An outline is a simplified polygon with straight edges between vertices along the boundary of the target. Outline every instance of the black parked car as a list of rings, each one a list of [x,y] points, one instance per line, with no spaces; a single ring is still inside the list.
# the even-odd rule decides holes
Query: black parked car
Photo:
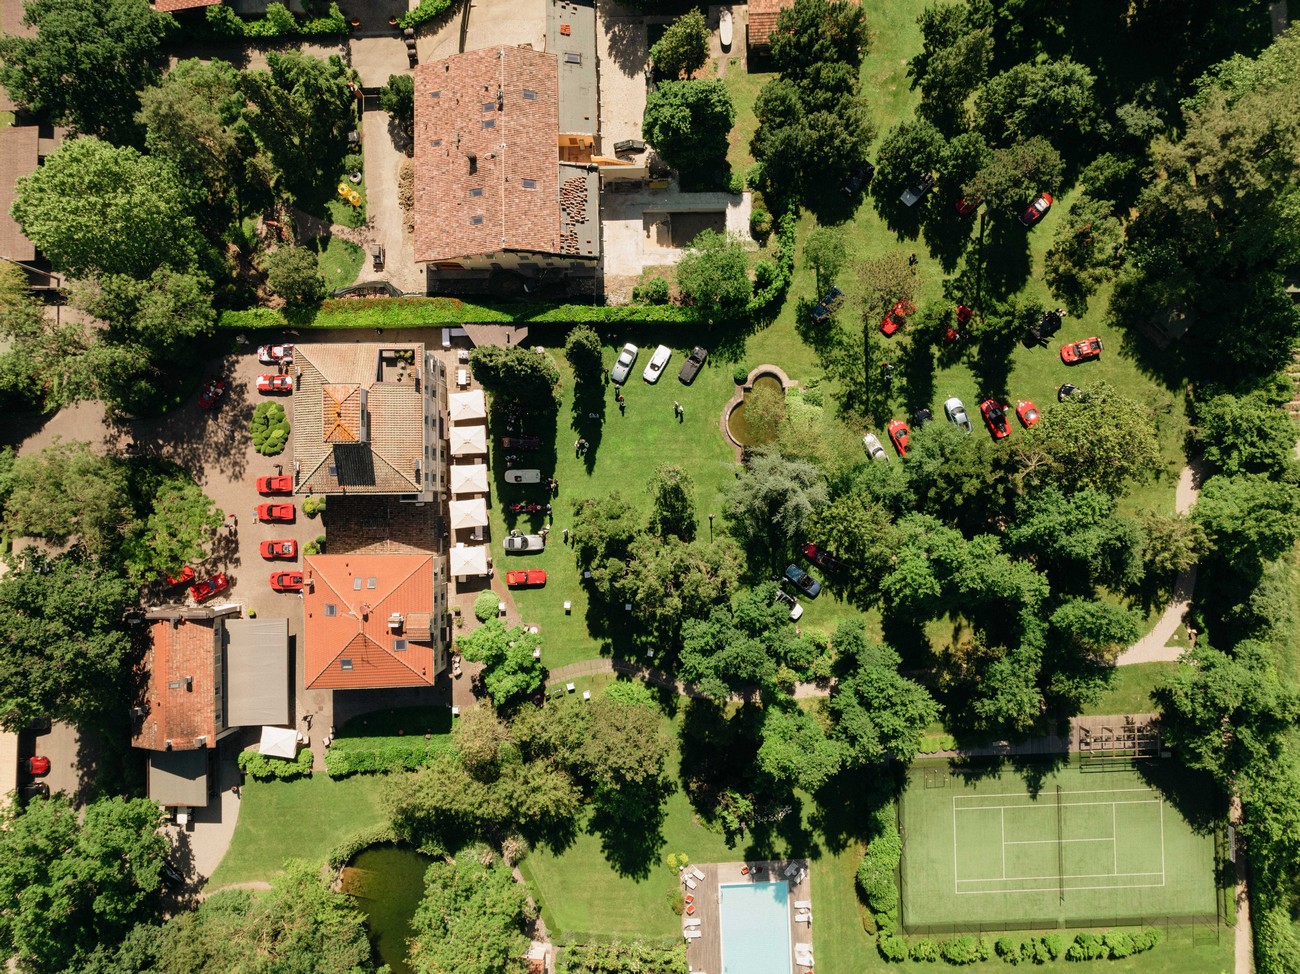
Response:
[[[684,384],[688,385],[692,383],[707,357],[707,352],[703,347],[695,346],[680,370],[678,378]]]

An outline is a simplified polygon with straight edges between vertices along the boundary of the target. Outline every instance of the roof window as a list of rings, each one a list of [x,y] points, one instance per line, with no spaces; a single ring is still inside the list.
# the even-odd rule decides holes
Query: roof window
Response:
[[[522,95],[525,100],[535,100],[537,96],[536,92],[532,90],[528,89],[523,89]]]
[[[582,57],[581,53],[573,52],[565,52],[564,59],[565,63],[579,65],[582,63]]]
[[[429,92],[430,97],[436,99],[441,97],[441,91],[439,90]]]
[[[483,194],[483,189],[480,187],[470,188],[469,196],[473,198],[481,197]]]
[[[340,658],[340,665],[342,671],[353,671],[353,660],[349,658]]]
[[[395,639],[393,643],[393,648],[396,652],[406,651],[408,646],[408,641],[405,639]]]
[[[475,226],[483,224],[484,220],[484,217],[480,215],[470,217],[470,224]]]
[[[487,112],[495,110],[495,103],[491,102],[481,104],[481,111]]]
[[[443,143],[443,139],[435,139],[431,141],[431,147],[440,147]]]
[[[536,189],[538,184],[537,180],[525,178],[521,182],[523,188],[528,189]]]
[[[358,591],[362,589],[363,580],[360,576],[353,578],[353,587],[354,591]]]
[[[491,129],[495,127],[495,119],[487,119],[482,122],[482,129]]]
[[[337,616],[337,605],[333,604],[326,604],[324,607],[324,614],[328,617],[333,617]]]
[[[366,588],[369,590],[375,590],[377,587],[377,577],[368,577],[366,581]]]

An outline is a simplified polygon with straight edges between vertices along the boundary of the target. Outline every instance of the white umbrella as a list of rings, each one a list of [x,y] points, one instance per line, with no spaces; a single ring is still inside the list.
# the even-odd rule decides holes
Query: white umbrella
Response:
[[[456,577],[475,576],[481,576],[488,574],[487,557],[487,547],[483,545],[466,546],[462,544],[458,544],[450,550],[451,574]]]
[[[465,500],[454,500],[449,503],[449,511],[451,526],[454,530],[486,526],[488,522],[488,518],[485,501],[482,497]]]
[[[450,431],[450,451],[453,456],[476,455],[482,455],[487,453],[486,438],[486,427],[481,425],[467,427],[459,426],[453,426]]]
[[[448,395],[448,410],[452,423],[480,419],[484,419],[486,415],[486,407],[483,389],[477,389],[471,391],[452,393]]]
[[[263,726],[259,751],[264,756],[273,756],[291,759],[295,758],[297,754],[297,732],[291,729],[268,726]]]
[[[455,465],[449,468],[452,493],[459,495],[464,494],[487,493],[488,489],[488,470],[485,464]]]

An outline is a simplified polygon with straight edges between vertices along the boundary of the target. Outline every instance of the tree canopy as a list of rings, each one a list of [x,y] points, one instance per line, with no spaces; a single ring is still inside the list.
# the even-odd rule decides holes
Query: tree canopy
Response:
[[[663,82],[648,96],[643,121],[643,138],[652,145],[664,162],[684,175],[689,181],[716,182],[726,163],[727,137],[735,120],[735,109],[724,82],[716,79]]]
[[[706,63],[709,56],[709,32],[703,13],[697,8],[691,8],[669,24],[663,35],[650,47],[650,59],[656,71],[664,77],[671,79],[689,77]]]
[[[739,313],[750,299],[753,290],[748,271],[748,257],[739,239],[707,228],[698,234],[684,253],[677,266],[676,280],[683,297],[709,315],[729,317]]]
[[[463,974],[500,974],[520,966],[519,960],[527,948],[526,925],[534,915],[528,903],[528,887],[515,882],[509,869],[484,848],[468,848],[449,860],[432,863],[425,876],[425,892],[412,921],[413,938],[410,943],[410,960],[417,974],[446,974],[453,971]]]
[[[518,626],[507,629],[502,620],[493,618],[457,641],[465,660],[485,663],[482,677],[484,686],[498,706],[504,706],[518,699],[532,694],[541,688],[543,676],[542,663],[532,654],[542,646],[540,636]]]

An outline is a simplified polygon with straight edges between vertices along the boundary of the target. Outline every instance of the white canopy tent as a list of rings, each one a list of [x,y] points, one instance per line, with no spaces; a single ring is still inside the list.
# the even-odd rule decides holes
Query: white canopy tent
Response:
[[[486,417],[486,407],[483,389],[470,390],[472,391],[452,393],[448,395],[448,410],[452,423],[483,419]]]
[[[453,456],[482,455],[487,454],[486,433],[486,427],[482,425],[473,426],[453,426],[450,430],[450,451]]]
[[[455,495],[469,494],[484,494],[488,492],[488,468],[485,464],[454,465],[449,468],[451,489]]]
[[[450,555],[451,575],[460,578],[468,576],[480,576],[488,574],[487,555],[487,546],[483,545],[468,546],[459,543],[450,549]]]
[[[264,756],[273,756],[291,759],[295,758],[297,754],[297,733],[293,729],[270,726],[263,726],[259,751]]]
[[[482,497],[464,500],[454,500],[449,502],[449,514],[452,529],[457,530],[485,526],[489,523],[485,500]]]

